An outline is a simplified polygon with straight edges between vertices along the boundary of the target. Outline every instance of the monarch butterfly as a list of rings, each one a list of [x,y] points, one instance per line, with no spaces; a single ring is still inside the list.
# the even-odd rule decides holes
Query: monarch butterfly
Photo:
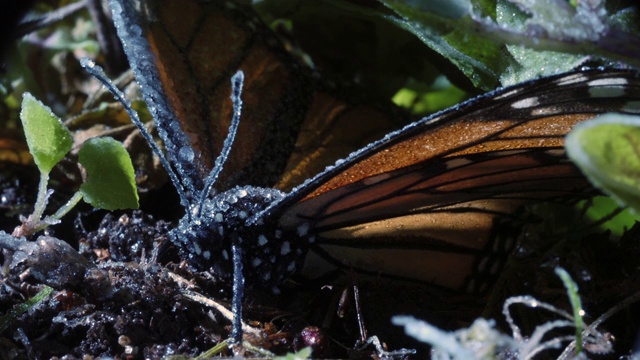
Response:
[[[209,1],[153,1],[136,8],[131,0],[110,0],[114,19],[131,65],[172,161],[168,168],[179,191],[187,214],[169,236],[194,269],[211,270],[222,277],[233,278],[231,249],[245,253],[242,263],[247,283],[272,288],[303,267],[310,272],[322,261],[337,264],[347,262],[359,271],[424,282],[450,289],[483,292],[510,247],[508,240],[495,236],[494,221],[535,200],[583,194],[588,183],[564,156],[563,137],[576,123],[604,112],[640,113],[640,74],[630,70],[583,70],[546,78],[491,92],[406,126],[365,147],[286,193],[262,186],[270,185],[286,163],[280,156],[290,150],[311,94],[299,68],[258,29],[263,25],[243,15],[233,3]],[[247,75],[242,97],[245,106],[233,149],[224,146],[229,120],[239,112],[229,100],[229,78],[239,68]],[[210,175],[222,150],[231,152],[214,187],[221,192],[211,196],[207,187],[217,175]],[[223,26],[234,34],[222,50],[211,45],[217,41],[214,25]],[[248,186],[236,186],[256,173],[261,174]],[[265,107],[253,105],[263,99]],[[192,19],[185,26],[183,18]]]

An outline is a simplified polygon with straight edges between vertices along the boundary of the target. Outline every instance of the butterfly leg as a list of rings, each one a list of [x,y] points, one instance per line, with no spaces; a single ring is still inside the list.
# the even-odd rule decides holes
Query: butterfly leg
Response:
[[[237,237],[232,246],[233,275],[232,306],[233,318],[231,340],[236,345],[241,345],[243,332],[242,327],[242,305],[244,285],[244,280],[242,260],[242,250]]]
[[[352,268],[350,269],[352,292],[353,290],[353,301],[355,308],[358,325],[360,333],[360,339],[356,342],[355,349],[359,350],[363,350],[372,345],[374,347],[378,357],[383,358],[403,358],[417,354],[415,349],[401,349],[393,351],[388,351],[376,335],[368,336],[362,312],[360,293],[356,274]]]

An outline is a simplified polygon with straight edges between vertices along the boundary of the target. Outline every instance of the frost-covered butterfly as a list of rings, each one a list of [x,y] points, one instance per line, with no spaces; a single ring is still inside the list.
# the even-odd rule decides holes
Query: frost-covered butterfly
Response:
[[[361,272],[412,280],[455,290],[484,291],[510,251],[512,239],[497,234],[495,222],[531,201],[582,194],[588,183],[564,155],[563,138],[576,123],[605,112],[640,113],[640,76],[636,71],[592,69],[554,76],[491,92],[421,120],[372,143],[286,193],[273,188],[286,163],[313,93],[302,72],[263,30],[264,25],[247,16],[231,2],[190,0],[182,1],[157,0],[153,1],[109,0],[118,33],[168,152],[167,170],[180,194],[186,214],[169,236],[192,267],[236,280],[236,301],[241,297],[242,272],[248,284],[275,288],[294,272],[344,263]],[[243,93],[240,97],[241,75],[230,80],[239,68],[245,75]],[[241,121],[238,101],[244,102]]]

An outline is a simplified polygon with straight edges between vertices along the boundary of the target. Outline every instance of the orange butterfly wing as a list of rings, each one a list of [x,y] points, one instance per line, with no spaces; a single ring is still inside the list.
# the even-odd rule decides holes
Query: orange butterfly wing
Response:
[[[187,154],[186,159],[192,161],[196,171],[182,171],[184,177],[190,177],[196,188],[201,189],[201,180],[208,175],[227,135],[232,113],[230,78],[238,68],[243,69],[246,75],[243,94],[243,116],[232,152],[216,185],[220,189],[228,188],[236,183],[269,186],[275,183],[293,146],[301,122],[311,100],[310,78],[299,67],[294,65],[259,19],[251,17],[230,2],[188,0],[182,1],[158,0],[143,2],[143,8],[136,11],[137,19],[149,44],[149,50],[153,56],[147,58],[158,69],[155,77],[143,64],[134,70],[141,73],[138,79],[145,78],[162,86],[152,105],[166,108],[167,118],[155,117],[160,122],[167,120],[168,124],[160,123],[159,127],[174,142],[166,146],[181,149],[193,148],[196,154]],[[137,50],[141,58],[145,56],[144,50]],[[157,84],[140,84],[152,87]]]
[[[325,166],[398,126],[387,110],[371,107],[364,103],[356,104],[321,90],[305,68],[285,50],[268,28],[256,16],[251,9],[232,2],[197,0],[176,1],[164,0],[145,1],[139,6],[132,0],[122,2],[122,27],[138,27],[148,43],[138,42],[132,34],[126,42],[134,51],[133,67],[141,86],[156,94],[145,100],[160,114],[154,116],[174,164],[182,175],[187,189],[202,190],[202,179],[208,175],[227,135],[232,113],[230,78],[239,69],[244,71],[243,110],[237,136],[222,173],[215,186],[220,191],[236,185],[273,186],[287,190],[320,171]],[[352,128],[365,118],[371,129],[365,134],[359,131],[340,132],[338,137],[330,134],[334,128],[350,124]]]
[[[330,261],[341,262],[345,259],[361,269],[432,283],[455,289],[469,287],[476,273],[495,272],[500,265],[486,264],[496,251],[507,251],[509,243],[497,241],[494,223],[499,218],[532,201],[574,194],[588,184],[563,154],[562,139],[575,123],[602,112],[624,110],[636,113],[639,94],[637,73],[622,71],[594,71],[547,78],[494,92],[413,124],[370,145],[296,189],[266,211],[260,222],[316,234],[323,245],[315,251]],[[218,187],[224,189],[234,184],[271,185],[286,163],[297,130],[311,101],[310,89],[296,67],[271,44],[271,40],[252,18],[221,2],[196,1],[176,2],[157,0],[136,11],[143,23],[148,44],[131,41],[130,47],[140,46],[141,51],[127,51],[131,54],[156,54],[132,63],[151,109],[157,110],[160,131],[188,190],[197,193],[221,147],[230,117],[229,76],[241,67],[248,76],[243,97],[245,105],[239,132]],[[315,161],[313,153],[304,152],[287,167],[298,178],[282,180],[281,186],[286,189],[305,177]],[[218,42],[216,29],[228,31],[231,39]],[[185,26],[183,16],[192,20]],[[120,26],[127,26],[127,15]],[[121,1],[125,8],[133,4]]]
[[[487,284],[473,284],[474,276],[500,269],[499,264],[486,263],[495,257],[492,252],[507,252],[511,245],[496,243],[495,220],[510,214],[527,203],[566,196],[585,196],[586,180],[564,155],[563,137],[576,123],[608,111],[640,113],[640,75],[631,71],[595,71],[582,72],[542,79],[491,93],[415,123],[367,147],[333,169],[321,174],[286,200],[281,209],[273,209],[274,214],[284,213],[279,223],[286,228],[309,228],[320,237],[318,252],[335,262],[345,261],[358,269],[431,283],[453,289],[483,290]]]
[[[352,152],[382,137],[390,131],[398,128],[401,124],[397,115],[390,106],[373,106],[366,102],[337,97],[326,91],[319,90],[314,93],[312,103],[303,123],[295,147],[281,178],[275,187],[284,191],[289,191],[295,186],[323,171],[328,166],[333,164],[336,160],[345,158]]]

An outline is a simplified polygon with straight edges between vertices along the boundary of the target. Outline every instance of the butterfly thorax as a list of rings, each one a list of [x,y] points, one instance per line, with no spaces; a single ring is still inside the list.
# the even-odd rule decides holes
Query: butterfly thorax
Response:
[[[197,271],[209,271],[214,275],[225,280],[232,279],[233,269],[230,249],[234,242],[242,247],[243,254],[242,261],[247,284],[264,288],[272,288],[285,280],[301,266],[308,248],[309,240],[304,235],[294,231],[287,231],[253,218],[273,202],[283,198],[287,194],[275,189],[244,186],[231,189],[208,198],[199,205],[201,209],[194,210],[191,217],[185,216],[180,220],[178,227],[170,232],[171,241],[178,246],[182,255]]]

